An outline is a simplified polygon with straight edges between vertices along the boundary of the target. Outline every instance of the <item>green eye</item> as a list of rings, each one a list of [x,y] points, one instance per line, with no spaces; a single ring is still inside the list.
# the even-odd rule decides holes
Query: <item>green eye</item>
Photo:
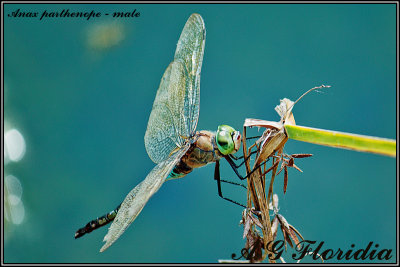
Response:
[[[219,150],[223,155],[227,155],[233,152],[235,146],[234,142],[232,138],[232,135],[235,131],[235,129],[227,125],[220,125],[217,132],[216,137],[216,142]]]
[[[219,125],[218,127],[218,131],[226,131],[230,133],[228,134],[233,134],[235,131],[235,129],[228,125]]]

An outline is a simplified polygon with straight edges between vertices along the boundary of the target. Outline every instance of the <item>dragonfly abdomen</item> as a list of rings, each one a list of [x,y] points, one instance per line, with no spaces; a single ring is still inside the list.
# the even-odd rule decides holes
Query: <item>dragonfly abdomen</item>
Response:
[[[121,203],[117,208],[106,214],[102,216],[97,218],[98,219],[93,220],[88,223],[82,228],[76,231],[75,235],[75,239],[80,237],[87,233],[89,233],[96,229],[105,225],[111,222],[116,216],[120,207],[121,207]]]
[[[193,169],[187,166],[181,159],[177,165],[174,168],[166,179],[168,180],[171,179],[176,179],[181,178],[185,176],[193,170]]]

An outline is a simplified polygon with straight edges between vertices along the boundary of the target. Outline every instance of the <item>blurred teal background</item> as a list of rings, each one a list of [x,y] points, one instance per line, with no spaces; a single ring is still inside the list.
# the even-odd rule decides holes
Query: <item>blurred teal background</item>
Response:
[[[245,242],[242,238],[243,226],[239,225],[242,209],[218,197],[213,165],[198,169],[183,179],[166,182],[150,200],[137,219],[113,246],[103,253],[98,253],[108,226],[75,240],[74,232],[89,221],[115,208],[132,188],[144,178],[154,165],[146,153],[143,139],[154,98],[164,70],[173,58],[178,38],[187,19],[194,12],[201,14],[205,21],[207,33],[201,80],[201,105],[198,129],[216,130],[219,124],[228,124],[241,131],[245,118],[280,120],[273,108],[285,97],[295,100],[308,89],[323,84],[332,85],[321,93],[310,93],[293,108],[297,124],[307,126],[396,139],[396,6],[392,4],[211,4],[85,4],[4,4],[4,87],[5,135],[15,128],[20,134],[14,140],[23,140],[20,154],[5,160],[5,188],[4,263],[78,263],[216,262],[239,253]],[[289,140],[285,148],[286,153],[313,153],[313,157],[295,161],[304,173],[290,169],[287,193],[283,195],[282,185],[283,175],[278,176],[274,188],[280,199],[280,213],[301,232],[306,239],[325,242],[324,248],[348,250],[353,243],[356,249],[365,248],[370,241],[380,245],[378,249],[393,249],[390,262],[396,262],[396,159],[388,157],[325,147]],[[140,17],[114,20],[104,17],[87,20],[80,18],[12,18],[6,16],[19,8],[25,12],[61,11],[68,8],[72,12],[93,10],[97,12],[140,11]],[[247,191],[230,185],[222,185],[225,196],[244,203]],[[227,163],[222,163],[222,177],[237,181]],[[292,263],[290,250],[283,258]]]

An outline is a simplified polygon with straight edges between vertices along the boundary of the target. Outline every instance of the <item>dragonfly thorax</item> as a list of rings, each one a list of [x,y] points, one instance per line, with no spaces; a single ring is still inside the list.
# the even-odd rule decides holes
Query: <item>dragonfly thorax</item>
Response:
[[[173,171],[176,174],[181,174],[179,178],[191,172],[194,168],[198,168],[219,160],[223,155],[219,151],[215,142],[216,133],[209,131],[204,130],[200,131],[197,131],[191,139],[192,141],[190,147],[186,153],[175,167]]]
[[[198,131],[190,138],[192,142],[189,149],[174,168],[169,178],[181,178],[192,171],[194,168],[198,168],[219,160],[226,155],[234,153],[239,149],[241,141],[241,137],[239,132],[228,126],[224,125],[218,127],[218,131],[214,132],[205,130]]]

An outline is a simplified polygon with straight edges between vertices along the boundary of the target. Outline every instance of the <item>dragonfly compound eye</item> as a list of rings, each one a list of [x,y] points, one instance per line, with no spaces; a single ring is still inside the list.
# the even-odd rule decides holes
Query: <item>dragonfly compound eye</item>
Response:
[[[233,138],[233,133],[235,133],[235,129],[227,125],[220,125],[217,132],[216,137],[216,142],[219,150],[223,155],[227,155],[232,153],[233,152],[235,148],[235,144]]]

